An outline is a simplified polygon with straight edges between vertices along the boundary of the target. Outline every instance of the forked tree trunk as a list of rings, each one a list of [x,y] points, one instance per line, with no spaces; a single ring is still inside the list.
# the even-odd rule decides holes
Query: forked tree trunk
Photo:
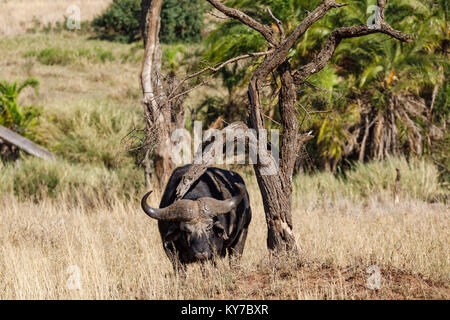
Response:
[[[248,126],[259,134],[259,129],[265,129],[264,117],[260,97],[262,85],[274,71],[278,71],[281,85],[279,96],[279,105],[282,124],[281,158],[278,171],[268,176],[264,162],[259,161],[254,167],[258,183],[262,196],[268,229],[267,245],[272,253],[297,252],[297,248],[293,231],[291,207],[293,171],[301,146],[313,136],[300,134],[298,121],[296,113],[297,101],[296,86],[302,85],[307,78],[323,69],[334,54],[336,48],[343,39],[363,36],[375,33],[381,32],[402,41],[411,42],[411,38],[394,29],[384,21],[384,9],[386,1],[378,0],[379,13],[375,27],[371,25],[363,25],[338,28],[331,32],[326,44],[316,53],[311,61],[298,70],[292,71],[288,59],[289,51],[297,44],[299,40],[314,23],[322,18],[328,11],[342,7],[347,5],[333,0],[323,0],[289,35],[285,35],[282,24],[268,8],[268,13],[277,24],[279,33],[279,40],[273,29],[261,23],[239,10],[225,6],[220,0],[206,0],[213,6],[227,16],[237,20],[258,32],[264,37],[268,44],[269,50],[264,52],[246,54],[229,60],[214,68],[206,68],[188,77],[184,81],[199,75],[208,70],[215,72],[229,63],[251,57],[266,56],[252,75],[248,90],[250,112]],[[184,176],[177,189],[177,198],[181,197],[206,169],[208,161],[201,164],[193,165]],[[238,128],[245,127],[243,123],[233,123],[229,128]],[[210,159],[214,156],[211,150],[202,153]],[[150,4],[159,0],[145,1]],[[150,33],[147,39],[152,39]],[[147,49],[152,47],[147,44]]]
[[[281,83],[281,89],[279,93],[279,104],[280,112],[283,128],[283,132],[281,144],[281,155],[278,171],[275,175],[264,175],[264,168],[259,164],[255,164],[254,167],[258,183],[262,196],[268,231],[267,244],[268,248],[272,253],[281,252],[292,252],[297,253],[297,246],[293,231],[292,215],[291,210],[292,186],[292,176],[299,149],[301,145],[300,135],[298,131],[299,123],[295,112],[296,104],[296,91],[289,62],[280,60],[278,70]],[[265,128],[260,101],[260,84],[263,81],[259,78],[260,74],[264,74],[264,69],[261,73],[257,71],[249,86],[249,99],[251,104],[250,123],[250,127],[256,130]]]
[[[267,11],[277,24],[279,32],[279,41],[274,34],[273,30],[237,9],[227,7],[218,0],[206,0],[217,9],[229,17],[237,20],[260,33],[266,40],[271,50],[255,71],[250,82],[248,91],[250,104],[250,113],[249,126],[256,130],[265,128],[260,95],[262,84],[273,71],[277,70],[280,78],[281,88],[279,95],[279,105],[282,122],[282,133],[281,156],[279,170],[276,175],[263,175],[263,168],[260,163],[253,165],[261,192],[268,226],[268,248],[273,252],[278,253],[288,251],[296,251],[296,243],[292,228],[291,198],[292,194],[292,176],[295,163],[301,146],[307,138],[299,133],[299,127],[296,112],[297,102],[296,85],[301,85],[311,75],[323,69],[331,58],[342,39],[363,36],[373,33],[382,32],[403,41],[411,41],[409,37],[394,29],[384,22],[384,13],[385,1],[378,0],[379,13],[376,28],[366,25],[338,28],[331,33],[327,42],[311,61],[300,69],[293,72],[288,60],[289,50],[292,49],[313,23],[321,19],[330,9],[337,9],[346,5],[332,0],[325,0],[313,11],[308,13],[307,17],[286,37],[281,22],[272,13],[269,8]]]

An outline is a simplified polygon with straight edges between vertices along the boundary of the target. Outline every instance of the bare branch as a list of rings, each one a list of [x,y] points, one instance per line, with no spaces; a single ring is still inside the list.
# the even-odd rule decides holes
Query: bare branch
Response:
[[[268,13],[271,17],[276,23],[279,31],[280,33],[280,40],[283,41],[284,41],[285,37],[285,31],[282,22],[277,18],[275,16],[272,12],[270,8],[268,8],[266,9]]]
[[[338,8],[348,5],[341,3],[337,3],[333,0],[324,0],[318,7],[307,15],[307,16],[296,28],[289,36],[286,40],[285,43],[289,48],[293,47],[297,42],[309,28],[312,24],[319,20],[330,10],[334,8]]]
[[[195,158],[196,157],[201,154],[201,163],[196,163],[191,165],[188,170],[183,176],[176,190],[176,200],[181,199],[189,190],[193,183],[198,180],[215,158],[215,151],[219,148],[221,148],[229,143],[234,143],[235,139],[245,141],[248,137],[248,148],[256,151],[260,160],[257,166],[265,170],[274,171],[277,166],[276,161],[267,148],[265,151],[259,149],[259,143],[255,132],[249,129],[246,124],[240,121],[238,121],[230,124],[221,130],[222,139],[209,140],[201,144],[196,152]]]
[[[180,93],[173,96],[174,97],[169,98],[169,102],[182,96],[187,94],[192,91],[193,91],[198,88],[204,85],[210,81],[212,77],[212,75],[211,74],[208,78],[195,86],[188,89]],[[175,92],[174,90],[173,93]]]
[[[303,110],[307,116],[311,119],[311,115],[310,113],[302,104],[298,102],[298,104]]]
[[[328,90],[328,89],[315,85],[307,81],[304,81],[303,83],[312,88],[319,91],[323,91],[329,94],[337,96],[341,98],[344,98],[344,96],[338,92]],[[320,112],[315,112],[318,113]]]
[[[169,100],[171,100],[175,98],[175,96],[174,96],[179,89],[182,85],[183,84],[190,79],[197,77],[202,74],[208,71],[211,71],[213,75],[214,74],[216,73],[227,65],[231,63],[237,62],[237,61],[254,57],[264,56],[272,52],[269,50],[270,51],[251,53],[232,58],[222,63],[216,67],[212,67],[210,66],[200,70],[188,76],[181,80],[171,93],[169,96]]]
[[[269,120],[280,126],[281,126],[281,123],[278,122],[269,116],[263,113],[262,114],[263,116]]]
[[[278,42],[273,34],[273,30],[267,26],[260,23],[241,11],[234,8],[230,8],[226,6],[218,0],[207,0],[210,4],[214,6],[215,8],[223,13],[227,16],[238,20],[263,35],[266,40],[273,46],[277,46]]]
[[[227,17],[223,17],[218,15],[211,11],[208,11],[207,13],[214,17],[219,19],[226,20],[229,18]]]
[[[389,35],[394,38],[401,41],[410,43],[413,42],[411,35],[405,34],[400,31],[393,29],[390,25],[383,21],[381,23],[381,27],[379,31],[380,32]]]
[[[348,38],[359,37],[375,33],[384,33],[392,37],[401,41],[408,42],[412,42],[411,36],[394,29],[388,24],[381,20],[379,26],[375,27],[364,25],[348,27],[342,27],[334,30],[331,34],[327,42],[316,57],[310,62],[294,73],[294,79],[296,86],[302,83],[311,75],[318,72],[324,68],[333,55],[337,47],[343,39]]]
[[[0,137],[1,137],[0,141],[7,144],[15,147],[25,152],[34,156],[48,161],[55,160],[56,156],[48,150],[26,138],[7,128],[1,125],[0,126]]]
[[[385,0],[377,0],[377,3],[380,10],[380,16],[383,21],[384,19],[384,12],[385,6],[387,1]]]
[[[200,145],[199,150],[197,150],[196,154],[202,154],[202,163],[196,164],[191,165],[187,172],[183,175],[182,179],[177,187],[176,193],[177,199],[181,199],[187,193],[194,182],[198,180],[208,167],[214,159],[216,149],[215,145],[218,141],[214,141],[205,146],[204,144]],[[242,122],[234,122],[222,130],[224,137],[226,130],[248,130],[248,127]],[[221,140],[226,143],[226,138]]]
[[[260,79],[264,79],[286,59],[290,49],[294,47],[299,40],[312,24],[321,19],[327,12],[333,8],[337,8],[345,6],[347,4],[341,4],[337,3],[333,0],[324,0],[316,9],[309,13],[306,18],[302,21],[288,37],[278,45],[273,53],[265,59],[255,74],[256,77]]]

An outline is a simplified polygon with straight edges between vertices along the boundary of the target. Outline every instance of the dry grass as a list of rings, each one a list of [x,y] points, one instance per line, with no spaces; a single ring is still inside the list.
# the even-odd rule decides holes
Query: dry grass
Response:
[[[254,179],[247,177],[254,215],[240,269],[230,269],[226,260],[221,260],[216,268],[209,266],[204,274],[198,266],[189,267],[186,281],[177,277],[163,251],[156,223],[144,215],[135,202],[115,201],[111,204],[83,205],[68,205],[68,194],[55,201],[45,199],[38,203],[20,202],[13,196],[5,194],[0,199],[1,224],[0,229],[0,299],[9,299],[245,299],[446,299],[450,298],[448,253],[450,240],[448,207],[442,204],[428,204],[417,200],[405,199],[396,208],[387,195],[384,200],[370,198],[357,204],[347,199],[341,199],[327,203],[317,201],[315,206],[304,207],[301,203],[310,201],[310,194],[297,194],[294,212],[294,227],[301,253],[302,265],[288,265],[276,271],[268,260],[265,245],[266,229],[261,201]],[[371,265],[380,266],[382,276],[381,289],[373,291],[366,288],[366,268]],[[75,265],[81,270],[81,290],[68,290],[67,282],[72,272],[68,268]],[[157,202],[156,195],[151,201]]]
[[[247,176],[254,216],[240,269],[230,269],[226,260],[220,261],[216,268],[209,267],[204,275],[198,266],[189,267],[186,282],[178,279],[164,253],[156,224],[143,214],[136,200],[124,200],[124,191],[141,193],[140,189],[125,179],[137,180],[142,173],[126,168],[107,171],[95,150],[109,149],[114,168],[121,137],[140,112],[139,63],[137,59],[143,52],[126,45],[86,39],[69,32],[58,34],[36,34],[0,38],[0,63],[1,81],[37,77],[41,83],[40,94],[37,98],[32,91],[25,91],[19,102],[38,105],[43,111],[40,138],[62,158],[76,163],[39,164],[35,161],[22,161],[20,168],[0,166],[0,299],[201,299],[220,298],[237,299],[379,299],[402,298],[450,299],[450,263],[449,256],[450,230],[449,208],[444,202],[449,193],[440,189],[436,179],[436,168],[427,164],[395,160],[363,166],[348,175],[345,182],[324,173],[295,180],[294,214],[294,229],[301,254],[302,266],[290,264],[276,271],[267,258],[265,221],[260,195],[253,177]],[[95,46],[110,51],[116,60],[103,62],[75,58],[64,65],[45,65],[25,53],[52,48],[94,51]],[[366,288],[366,268],[372,265],[380,266],[382,274],[381,289],[373,291]],[[392,202],[392,186],[397,166],[402,171],[401,204],[395,207]],[[70,266],[78,266],[81,272],[81,290],[70,290],[66,282],[71,275]],[[55,191],[52,197],[37,197],[36,187]],[[7,15],[2,6],[24,5],[25,1],[10,1],[0,4],[0,15]],[[188,100],[192,107],[202,96],[197,90]],[[94,117],[97,110],[108,118]],[[117,131],[112,130],[115,123],[121,123]],[[153,195],[152,202],[156,205],[158,195]],[[106,195],[104,202],[97,199]]]
[[[0,36],[11,36],[25,33],[27,29],[35,27],[35,21],[39,21],[43,25],[53,24],[56,22],[63,22],[65,18],[71,14],[66,12],[71,5],[77,5],[80,9],[81,21],[88,21],[103,11],[112,0],[4,0],[0,2]]]
[[[72,104],[89,101],[98,102],[113,102],[126,107],[131,104],[137,109],[141,109],[139,98],[140,92],[139,76],[140,61],[123,61],[129,56],[138,57],[143,54],[139,51],[132,56],[132,47],[128,45],[96,40],[87,40],[87,36],[79,37],[75,32],[63,32],[59,34],[32,34],[13,37],[0,38],[0,54],[2,58],[0,62],[1,80],[13,81],[17,79],[22,80],[35,76],[41,83],[38,97],[35,96],[32,90],[27,90],[20,98],[22,104],[38,104],[51,110],[58,108],[71,109]],[[75,52],[81,51],[89,51],[92,55],[97,47],[105,51],[110,52],[115,60],[102,62],[88,60],[76,57],[69,57],[66,65],[45,65],[39,62],[31,53],[39,53],[46,49],[67,49]]]

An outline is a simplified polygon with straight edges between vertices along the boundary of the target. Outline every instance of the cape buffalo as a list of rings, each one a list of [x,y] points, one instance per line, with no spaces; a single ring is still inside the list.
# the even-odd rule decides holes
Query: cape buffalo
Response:
[[[217,256],[223,257],[228,253],[230,260],[233,256],[239,258],[243,251],[247,235],[248,227],[251,220],[251,211],[249,197],[245,187],[245,183],[240,175],[234,172],[217,168],[209,168],[191,187],[182,199],[175,201],[177,187],[190,165],[188,165],[174,170],[168,182],[161,200],[159,209],[150,207],[146,201],[151,191],[144,196],[141,202],[142,208],[147,215],[157,220],[165,252],[173,264],[175,269],[184,268],[189,263],[210,260]]]

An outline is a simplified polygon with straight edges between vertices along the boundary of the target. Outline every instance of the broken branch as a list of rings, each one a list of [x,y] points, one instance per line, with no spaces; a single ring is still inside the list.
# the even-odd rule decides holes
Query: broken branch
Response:
[[[255,57],[263,56],[268,54],[272,51],[268,51],[252,53],[247,54],[232,58],[222,63],[216,67],[212,67],[210,66],[200,70],[188,76],[181,80],[169,96],[169,101],[180,95],[178,95],[174,96],[178,90],[182,85],[184,83],[190,79],[197,77],[202,74],[208,71],[211,71],[213,75],[214,74],[221,70],[223,68],[227,65],[231,63],[237,62],[237,61],[250,58]],[[183,93],[184,94],[188,92]]]
[[[266,9],[268,13],[271,17],[276,23],[279,31],[280,33],[280,40],[283,41],[284,41],[285,37],[285,31],[282,22],[277,18],[275,16],[272,12],[270,8],[268,8]]]

